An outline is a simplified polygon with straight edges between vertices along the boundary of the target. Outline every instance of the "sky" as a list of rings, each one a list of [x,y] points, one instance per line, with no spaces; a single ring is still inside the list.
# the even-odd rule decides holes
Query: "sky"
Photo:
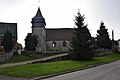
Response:
[[[114,36],[115,40],[116,40],[120,39],[120,0],[0,0],[0,22],[6,22],[13,23],[17,23],[18,31],[18,42],[24,45],[24,40],[27,35],[27,33],[31,33],[32,29],[31,28],[32,24],[31,23],[31,19],[35,16],[38,9],[38,7],[40,7],[42,14],[45,19],[46,23],[46,28],[74,28],[74,23],[75,15],[77,15],[78,9],[80,9],[80,13],[85,16],[85,23],[88,24],[88,29],[89,29],[92,36],[95,37],[100,26],[101,21],[103,21],[105,25],[108,30],[111,39],[112,30],[114,30]]]

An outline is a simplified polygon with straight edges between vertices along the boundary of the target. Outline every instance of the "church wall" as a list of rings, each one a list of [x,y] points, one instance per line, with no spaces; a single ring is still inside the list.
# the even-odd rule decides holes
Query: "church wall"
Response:
[[[46,41],[46,49],[49,50],[56,50],[65,51],[69,50],[70,46],[70,42],[68,41],[66,41],[65,40],[66,44],[66,47],[63,46],[63,43],[64,41],[51,41]],[[55,44],[57,45],[53,46],[53,42],[57,43]]]
[[[38,51],[46,51],[46,44],[44,39],[41,35],[37,35],[38,39],[37,37],[38,43],[36,49]]]
[[[36,28],[32,28],[32,34],[35,35],[42,35],[42,37],[46,38],[46,31],[44,27],[34,27]]]
[[[32,30],[32,34],[37,36],[38,43],[36,49],[38,51],[45,51],[46,49],[46,41],[45,43],[46,37],[46,32],[44,27],[36,27],[38,28],[33,28]]]

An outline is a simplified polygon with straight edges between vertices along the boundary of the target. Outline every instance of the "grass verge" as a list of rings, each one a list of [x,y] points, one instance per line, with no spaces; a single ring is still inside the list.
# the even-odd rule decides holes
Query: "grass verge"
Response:
[[[16,54],[14,55],[13,56],[9,61],[5,62],[0,62],[0,64],[11,63],[19,62],[31,60],[36,59],[38,58],[32,57],[27,56]]]
[[[112,55],[100,57],[97,57],[92,60],[88,61],[77,61],[67,60],[54,62],[46,63],[29,64],[26,65],[16,66],[5,68],[1,68],[0,70],[0,74],[3,75],[18,77],[27,78],[32,78],[40,76],[51,75],[49,74],[54,74],[58,73],[72,70],[79,69],[86,67],[90,65],[101,64],[110,62],[118,60],[120,60],[120,54],[114,54]]]
[[[11,59],[9,62],[11,63],[24,61],[36,59],[38,58],[26,56],[17,54],[15,54]]]

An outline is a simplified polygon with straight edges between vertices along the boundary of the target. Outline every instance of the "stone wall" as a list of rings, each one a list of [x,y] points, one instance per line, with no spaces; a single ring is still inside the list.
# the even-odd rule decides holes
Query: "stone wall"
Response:
[[[8,52],[10,53],[7,53],[0,55],[0,62],[4,62],[10,60],[13,55],[13,52]]]
[[[52,50],[65,51],[69,50],[70,46],[70,42],[69,41],[65,41],[66,42],[66,47],[63,46],[63,43],[64,41],[54,41],[56,44],[57,45],[53,47],[53,41],[47,41],[46,42],[46,49],[49,50],[47,51]]]
[[[113,52],[109,50],[96,50],[94,56],[97,57],[108,55],[112,54]]]
[[[41,58],[49,56],[56,55],[66,53],[68,52],[55,51],[50,52],[46,52],[34,51],[22,51],[21,54],[24,55],[33,57],[37,57]]]
[[[58,57],[45,60],[33,62],[33,64],[35,63],[39,63],[52,62],[64,60],[69,60],[69,56],[67,55],[63,56],[60,56]]]
[[[32,29],[32,34],[37,36],[38,43],[36,49],[38,51],[46,51],[46,41],[45,43],[46,37],[46,31],[44,27],[36,27]]]

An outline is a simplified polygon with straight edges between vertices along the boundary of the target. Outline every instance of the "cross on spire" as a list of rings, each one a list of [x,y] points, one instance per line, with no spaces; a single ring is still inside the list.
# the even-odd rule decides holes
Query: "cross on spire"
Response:
[[[38,0],[38,7],[40,4],[40,0]]]

